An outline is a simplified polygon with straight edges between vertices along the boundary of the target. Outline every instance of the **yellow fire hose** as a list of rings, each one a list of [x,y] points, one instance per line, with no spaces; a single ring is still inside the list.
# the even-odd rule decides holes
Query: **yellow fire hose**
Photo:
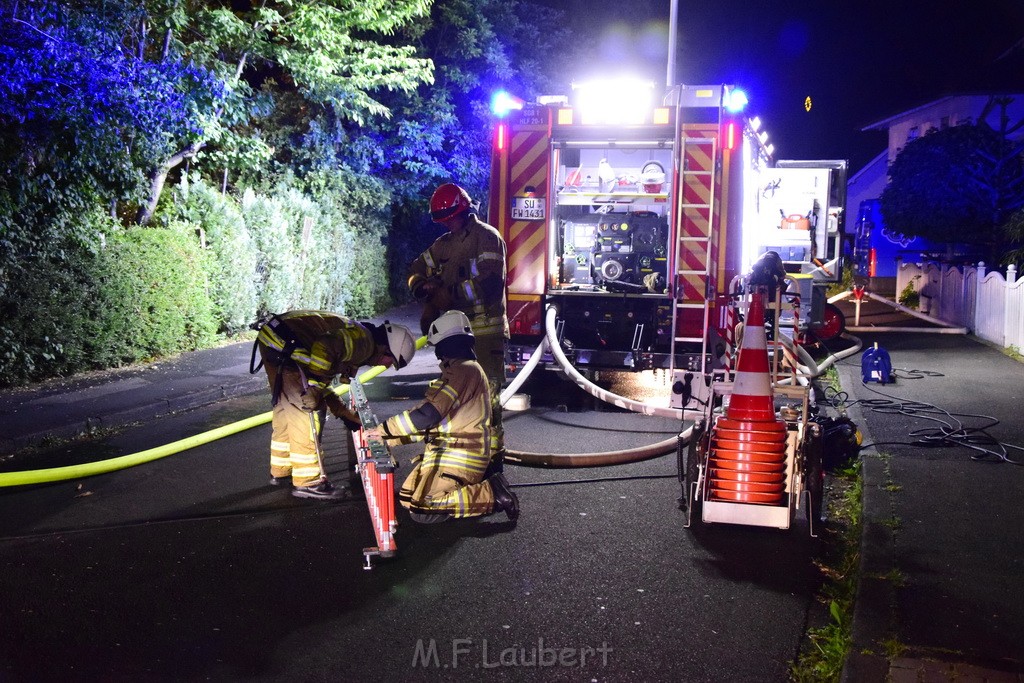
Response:
[[[100,461],[69,466],[5,473],[0,473],[0,487],[19,486],[46,483],[84,477],[107,473],[154,461],[267,423],[272,420],[272,410],[261,414],[193,436],[133,454]],[[375,366],[358,376],[359,382],[365,382],[377,376],[386,370],[386,366]],[[426,336],[417,339],[416,348],[420,349],[426,345]],[[348,385],[333,390],[340,396],[348,392]]]

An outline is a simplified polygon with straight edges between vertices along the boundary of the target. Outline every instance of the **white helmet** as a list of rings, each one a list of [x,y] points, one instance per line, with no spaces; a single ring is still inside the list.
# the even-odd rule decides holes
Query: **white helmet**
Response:
[[[428,342],[435,346],[445,339],[459,335],[466,335],[472,338],[473,336],[469,320],[463,312],[456,310],[449,310],[436,319],[430,326],[428,332]]]
[[[389,323],[389,321],[384,321],[383,326],[386,336],[387,342],[391,355],[396,359],[396,370],[405,367],[412,359],[416,350],[414,337],[408,328],[402,325]]]

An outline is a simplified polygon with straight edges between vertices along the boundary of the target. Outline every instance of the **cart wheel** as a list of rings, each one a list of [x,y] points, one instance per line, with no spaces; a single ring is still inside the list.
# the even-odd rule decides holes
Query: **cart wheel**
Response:
[[[694,524],[699,524],[701,519],[701,497],[695,486],[699,478],[699,466],[705,450],[702,446],[705,435],[705,421],[695,424],[687,450],[684,484],[684,490],[689,516],[689,524],[692,529]]]
[[[817,337],[823,341],[828,341],[837,338],[845,332],[845,317],[841,310],[833,304],[825,303],[822,313],[822,324],[816,333]]]
[[[812,428],[809,432],[805,453],[806,460],[805,465],[805,474],[806,488],[810,495],[810,508],[808,512],[808,518],[813,528],[824,521],[825,516],[823,508],[824,490],[823,439],[820,430]]]

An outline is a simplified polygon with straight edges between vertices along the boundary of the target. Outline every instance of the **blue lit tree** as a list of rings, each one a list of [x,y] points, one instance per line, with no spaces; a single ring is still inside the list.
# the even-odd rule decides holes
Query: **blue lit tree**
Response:
[[[886,224],[894,231],[939,242],[973,245],[993,263],[1022,235],[1013,229],[1024,203],[1024,163],[1021,145],[1010,139],[1020,124],[1011,125],[1005,114],[1006,100],[994,98],[978,122],[933,131],[906,144],[889,168],[890,181],[881,196],[881,209]],[[986,122],[988,114],[1001,111],[998,125],[994,127]]]
[[[345,139],[343,164],[385,180],[393,197],[390,257],[395,273],[404,273],[409,261],[441,233],[427,218],[427,199],[438,184],[452,180],[464,186],[475,200],[487,203],[493,118],[489,110],[491,94],[501,87],[528,101],[541,94],[566,93],[572,75],[564,72],[564,65],[577,63],[578,41],[571,41],[563,13],[525,0],[434,0],[429,20],[405,28],[397,39],[419,46],[417,55],[431,59],[434,65],[434,82],[421,85],[414,92],[386,92],[384,99],[394,116],[365,126],[345,127],[337,134]],[[403,296],[404,278],[393,278],[395,296]]]

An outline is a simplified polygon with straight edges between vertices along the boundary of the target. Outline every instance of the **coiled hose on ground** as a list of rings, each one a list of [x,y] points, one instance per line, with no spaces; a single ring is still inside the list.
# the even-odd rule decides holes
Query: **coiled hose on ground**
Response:
[[[622,451],[576,454],[546,454],[509,450],[506,455],[506,462],[526,466],[555,468],[595,467],[635,463],[677,451],[680,441],[687,442],[692,434],[692,425],[672,438],[650,445]],[[543,351],[545,344],[566,375],[585,391],[600,400],[634,412],[678,419],[682,423],[683,411],[675,409],[657,407],[620,396],[596,386],[575,369],[562,350],[558,342],[556,329],[557,309],[549,304],[546,312],[545,337],[527,364],[517,377],[516,389],[526,378],[528,368],[531,373]],[[503,402],[513,394],[507,389],[502,395]]]

